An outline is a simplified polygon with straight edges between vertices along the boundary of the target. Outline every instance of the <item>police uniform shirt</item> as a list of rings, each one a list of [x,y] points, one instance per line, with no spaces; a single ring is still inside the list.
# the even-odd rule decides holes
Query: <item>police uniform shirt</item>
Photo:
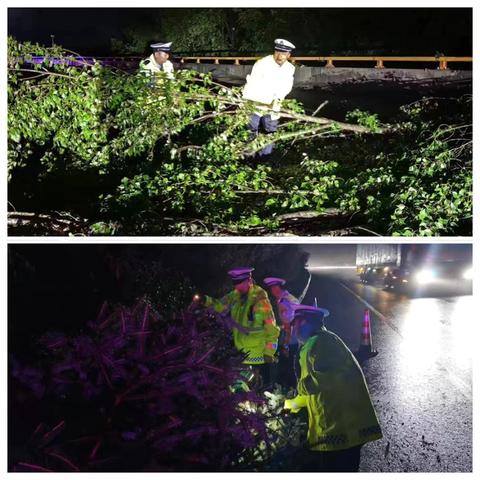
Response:
[[[156,62],[153,52],[148,58],[141,61],[140,65],[140,69],[142,73],[153,75],[157,74],[161,72],[164,72],[168,78],[173,78],[173,74],[174,70],[173,64],[168,60],[161,65]]]
[[[286,290],[282,293],[282,296],[277,302],[279,309],[279,313],[282,323],[286,323],[290,324],[293,320],[295,315],[295,305],[298,305],[300,303],[296,297],[295,297]]]
[[[275,100],[283,100],[290,92],[293,86],[295,67],[287,61],[281,66],[276,63],[272,54],[257,61],[254,65],[251,72],[247,77],[247,82],[243,91],[243,98],[249,100],[269,105]]]

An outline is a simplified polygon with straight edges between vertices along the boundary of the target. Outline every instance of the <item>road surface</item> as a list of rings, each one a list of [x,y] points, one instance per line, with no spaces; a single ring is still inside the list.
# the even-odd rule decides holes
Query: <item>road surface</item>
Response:
[[[328,270],[321,273],[312,272],[312,282],[303,303],[312,304],[316,296],[319,305],[328,309],[331,313],[326,322],[328,328],[338,334],[354,352],[359,346],[361,325],[365,308],[369,308],[374,346],[380,353],[367,361],[362,365],[383,432],[383,439],[366,445],[363,449],[360,471],[367,472],[468,472],[472,470],[472,359],[474,307],[471,291],[456,291],[452,288],[430,293],[426,291],[414,298],[359,283],[353,270],[333,271]]]

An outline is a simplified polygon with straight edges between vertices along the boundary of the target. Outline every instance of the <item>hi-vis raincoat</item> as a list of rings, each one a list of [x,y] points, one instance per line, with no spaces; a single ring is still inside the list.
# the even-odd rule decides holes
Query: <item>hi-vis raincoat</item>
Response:
[[[151,76],[157,79],[157,81],[161,81],[162,72],[167,78],[172,79],[174,78],[173,74],[174,70],[173,64],[168,60],[161,65],[156,62],[154,54],[151,54],[149,57],[141,61],[139,67],[141,73]]]
[[[266,115],[270,112],[279,112],[281,105],[281,101],[289,94],[293,87],[295,67],[287,61],[281,66],[275,62],[273,55],[269,55],[258,60],[254,65],[251,72],[247,77],[247,82],[243,90],[243,98],[249,100],[260,103],[265,105],[265,107],[259,106],[258,115]],[[270,113],[273,119],[279,118],[274,113]]]
[[[308,340],[300,351],[301,378],[298,384],[298,396],[294,399],[286,402],[286,408],[291,408],[293,412],[298,412],[300,408],[307,406],[309,417],[308,442],[311,450],[324,451],[343,450],[382,438],[382,434],[361,368],[351,352],[337,335],[324,329]]]
[[[260,287],[253,284],[243,298],[238,291],[233,290],[219,300],[207,296],[205,303],[206,307],[211,306],[219,313],[225,313],[229,310],[232,321],[234,345],[239,350],[249,355],[244,361],[245,364],[265,364],[264,355],[273,356],[276,352],[280,329],[276,326],[274,314],[266,292]]]

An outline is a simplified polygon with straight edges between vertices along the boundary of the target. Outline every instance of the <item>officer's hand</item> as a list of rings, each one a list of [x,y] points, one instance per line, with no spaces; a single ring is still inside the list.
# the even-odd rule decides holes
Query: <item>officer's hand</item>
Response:
[[[292,399],[286,399],[284,404],[284,408],[285,410],[289,410],[293,413],[297,413],[300,409],[299,405]]]
[[[274,363],[274,357],[269,355],[264,355],[264,359],[265,363],[271,364]]]

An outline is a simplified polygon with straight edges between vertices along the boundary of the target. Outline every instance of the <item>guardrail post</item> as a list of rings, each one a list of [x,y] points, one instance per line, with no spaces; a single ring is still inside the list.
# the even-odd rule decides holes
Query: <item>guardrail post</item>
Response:
[[[236,65],[240,65],[240,62],[238,58],[236,58],[234,64]]]
[[[220,59],[216,58],[215,57],[214,64],[219,64],[219,60]]]
[[[443,60],[439,60],[439,70],[446,70],[448,69],[447,62],[446,60],[442,59]]]
[[[181,58],[180,61],[181,64],[185,63],[185,62],[184,58]]]
[[[378,59],[376,60],[376,64],[375,68],[378,69],[383,69],[384,67],[383,61],[382,59]]]
[[[333,65],[333,60],[331,58],[327,58],[327,62],[325,66],[327,68],[335,68],[334,63]]]
[[[196,61],[196,63],[200,64],[201,62],[200,63],[200,58],[197,58]]]

